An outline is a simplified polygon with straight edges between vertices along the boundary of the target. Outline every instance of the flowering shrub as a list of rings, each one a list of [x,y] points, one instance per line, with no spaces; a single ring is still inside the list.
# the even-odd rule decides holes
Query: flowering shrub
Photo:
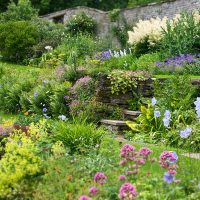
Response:
[[[147,40],[150,46],[154,46],[161,40],[162,36],[162,29],[165,29],[166,27],[167,17],[165,17],[162,19],[161,20],[158,16],[157,18],[152,18],[149,20],[139,20],[139,22],[133,27],[133,31],[128,31],[129,38],[128,43],[132,44],[137,44],[143,42],[147,37]]]
[[[163,70],[171,72],[177,71],[176,72],[182,73],[187,72],[185,73],[197,75],[200,73],[199,69],[200,59],[199,60],[200,55],[186,54],[185,55],[175,56],[176,57],[167,58],[162,62],[159,61],[155,63],[159,70]],[[158,69],[154,69],[157,71],[158,71]]]

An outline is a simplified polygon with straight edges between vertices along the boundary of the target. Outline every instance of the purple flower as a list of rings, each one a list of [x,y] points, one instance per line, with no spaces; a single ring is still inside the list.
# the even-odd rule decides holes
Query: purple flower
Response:
[[[107,178],[107,176],[102,172],[97,172],[94,177],[94,181],[99,184],[102,185],[106,182]]]
[[[164,114],[163,122],[165,127],[168,128],[170,123],[170,122],[171,118],[170,120],[171,116],[170,111],[168,110],[166,110]]]
[[[134,151],[135,147],[129,144],[125,144],[121,149],[120,154],[121,157],[130,158],[131,155],[132,157],[132,152]]]
[[[118,196],[120,199],[127,199],[128,196],[130,197],[128,199],[130,200],[134,200],[134,196],[135,198],[138,194],[138,193],[135,188],[131,183],[127,183],[123,184],[120,188]]]
[[[89,193],[95,196],[96,194],[99,190],[99,189],[95,187],[91,187],[89,190]]]
[[[151,101],[152,102],[152,106],[155,106],[157,101],[155,97],[153,97]]]
[[[171,184],[174,180],[174,176],[169,173],[170,172],[165,172],[164,175],[164,181],[168,183],[169,184]]]
[[[158,117],[159,118],[161,116],[160,111],[154,111],[154,117]]]
[[[200,181],[198,184],[198,188],[200,189]]]
[[[34,92],[34,97],[37,97],[38,95],[38,93],[36,92]]]
[[[107,60],[111,58],[111,54],[110,51],[105,51],[101,53],[101,60]]]
[[[47,112],[47,108],[43,108],[42,110],[45,114]]]
[[[65,98],[63,99],[69,100],[70,98],[71,97],[67,95],[63,97]]]
[[[180,137],[183,138],[187,138],[190,134],[191,136],[192,130],[192,128],[187,128],[184,130],[180,131]]]
[[[198,117],[200,117],[200,97],[197,97],[197,99],[194,103],[195,105],[195,109]]]
[[[171,165],[172,164],[178,161],[178,156],[176,152],[173,152],[171,153],[172,157],[169,157],[168,161]]]

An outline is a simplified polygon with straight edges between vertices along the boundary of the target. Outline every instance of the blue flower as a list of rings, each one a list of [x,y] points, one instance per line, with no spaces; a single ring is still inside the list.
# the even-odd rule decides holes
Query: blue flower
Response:
[[[192,130],[192,128],[187,128],[184,130],[180,131],[180,137],[183,138],[187,138],[190,134],[191,136]]]
[[[198,188],[200,189],[200,181],[198,184]]]
[[[47,112],[47,108],[43,108],[43,110],[42,110],[45,114]]]
[[[154,111],[154,117],[160,117],[161,116],[160,111]]]
[[[38,95],[38,93],[36,92],[34,92],[34,97],[37,97]]]
[[[195,109],[198,117],[200,117],[200,97],[197,97],[197,99],[194,103],[195,105]]]
[[[169,110],[166,110],[164,114],[163,122],[165,127],[168,128],[171,120],[170,117],[171,119],[171,115]]]
[[[168,183],[169,184],[171,184],[174,180],[174,176],[172,176],[169,172],[165,172],[164,175],[164,181]]]
[[[155,106],[157,101],[155,97],[153,97],[152,100],[152,106]]]

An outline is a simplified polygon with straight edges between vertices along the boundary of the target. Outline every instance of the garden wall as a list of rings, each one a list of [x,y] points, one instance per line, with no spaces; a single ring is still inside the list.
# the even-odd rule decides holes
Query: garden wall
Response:
[[[191,11],[195,9],[200,8],[200,0],[172,0],[172,1],[160,3],[150,4],[143,6],[128,9],[124,9],[120,11],[119,16],[117,22],[112,22],[110,21],[109,12],[105,12],[100,10],[95,9],[86,7],[77,7],[60,11],[43,16],[45,19],[57,22],[67,23],[70,17],[82,11],[93,17],[97,22],[98,24],[98,35],[101,37],[107,37],[109,40],[109,37],[113,39],[112,36],[112,30],[111,32],[113,26],[123,26],[124,24],[124,20],[128,22],[128,24],[132,26],[140,19],[149,19],[153,17],[162,17],[166,16],[170,18],[174,16],[176,14],[181,12],[182,11]]]
[[[109,80],[107,77],[107,75],[102,75],[99,77],[99,81],[96,92],[96,100],[103,103],[114,105],[119,105],[119,106],[124,108],[128,108],[129,104],[129,101],[133,99],[133,95],[132,95],[131,91],[126,92],[128,93],[116,95],[111,93],[111,85]],[[155,79],[147,79],[149,80],[139,82],[139,85],[137,89],[137,93],[139,96],[146,97],[153,97],[153,83]],[[198,79],[196,80],[192,80],[192,84],[197,87],[198,90],[200,90],[200,80]],[[167,79],[161,78],[163,79],[156,79],[161,83],[163,82]]]

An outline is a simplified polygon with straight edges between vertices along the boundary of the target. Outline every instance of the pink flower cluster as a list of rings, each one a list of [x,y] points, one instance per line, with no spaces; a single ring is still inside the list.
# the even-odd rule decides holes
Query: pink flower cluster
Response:
[[[121,199],[128,200],[134,200],[134,199],[138,194],[138,193],[135,188],[131,183],[126,183],[122,185],[119,191],[118,197]]]
[[[97,172],[94,177],[94,181],[99,184],[102,185],[106,182],[107,178],[107,177],[104,173],[100,172]]]
[[[148,159],[149,156],[152,152],[153,151],[146,147],[142,147],[138,152],[133,151],[135,150],[135,147],[129,144],[125,144],[122,148],[120,152],[120,156],[124,159],[120,161],[120,165],[127,165],[125,164],[129,163],[129,171],[127,171],[127,175],[136,174],[137,174],[140,166],[145,164],[145,163]]]
[[[174,152],[164,151],[160,156],[160,160],[159,162],[161,167],[168,170],[169,171],[165,172],[164,177],[164,181],[170,183],[174,182],[174,176],[175,176],[177,172],[176,173],[177,165],[175,164],[178,160],[178,155]]]
[[[106,183],[107,179],[107,176],[102,172],[97,172],[94,177],[94,179],[93,177],[95,183],[102,185],[105,183]],[[98,193],[99,189],[97,187],[93,186],[90,188],[89,189],[90,196],[94,196]],[[80,197],[79,200],[91,200],[91,198],[87,196],[84,195]]]

